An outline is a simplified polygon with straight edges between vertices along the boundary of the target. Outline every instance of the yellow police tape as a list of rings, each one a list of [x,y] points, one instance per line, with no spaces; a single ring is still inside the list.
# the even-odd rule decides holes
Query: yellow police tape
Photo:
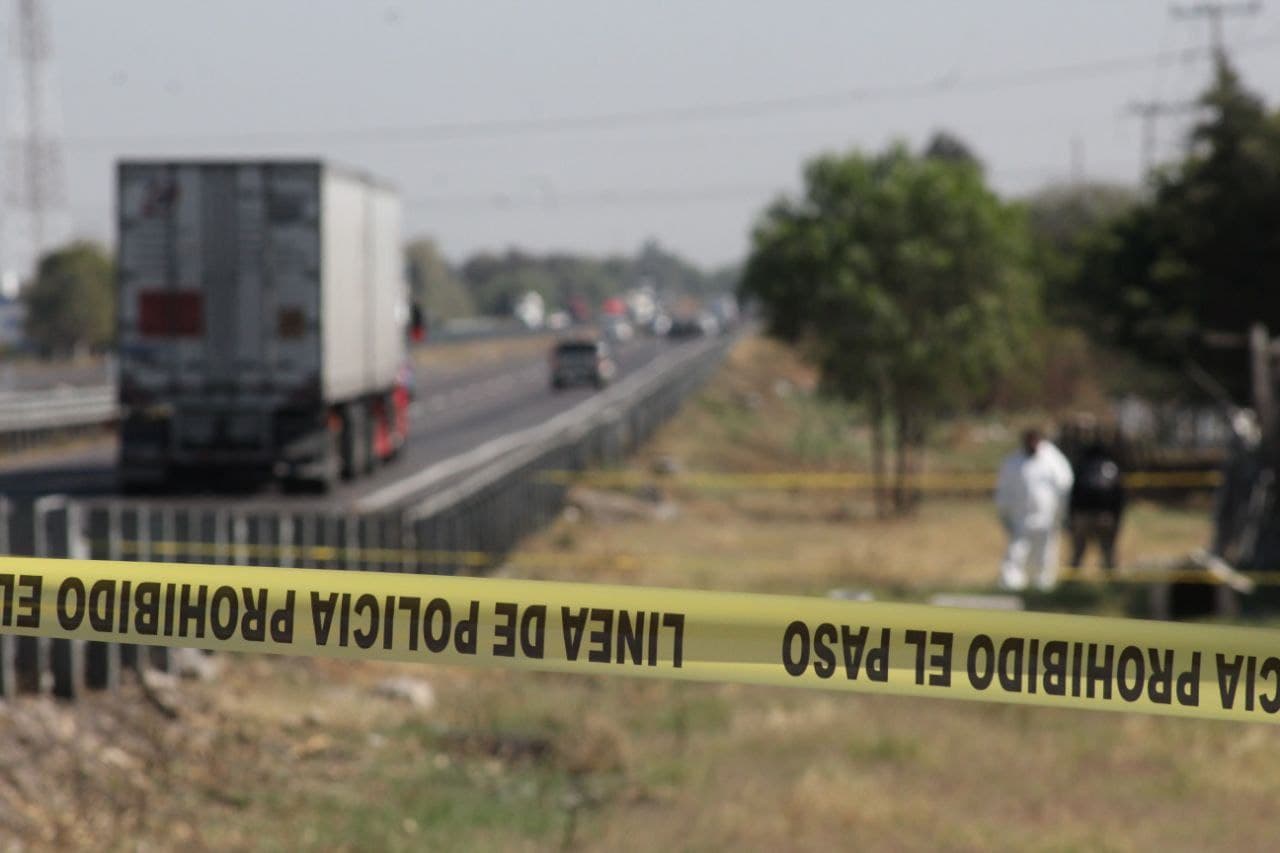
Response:
[[[872,474],[864,472],[802,472],[733,473],[695,472],[660,475],[628,470],[579,472],[562,470],[546,472],[540,476],[544,481],[561,484],[575,483],[599,487],[628,488],[665,484],[708,491],[725,490],[864,490],[874,488],[877,482]],[[1209,488],[1222,484],[1219,471],[1178,470],[1174,471],[1135,471],[1125,475],[1124,484],[1131,490]],[[934,472],[909,476],[903,480],[904,487],[920,491],[959,492],[989,492],[995,489],[995,472]],[[892,488],[892,478],[885,478],[883,485]]]
[[[29,636],[307,655],[802,687],[1103,710],[1129,710],[1176,716],[1275,722],[1280,711],[1280,631],[1039,613],[983,611],[916,605],[550,582],[315,570],[14,558],[0,558],[0,632]]]

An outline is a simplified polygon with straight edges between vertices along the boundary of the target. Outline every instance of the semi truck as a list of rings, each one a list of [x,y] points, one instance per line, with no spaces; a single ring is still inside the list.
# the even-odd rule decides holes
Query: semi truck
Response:
[[[421,315],[409,303],[402,254],[399,200],[391,188],[362,174],[317,161],[125,161],[117,167],[119,404],[120,408],[119,478],[122,489],[139,490],[198,479],[202,472],[253,471],[293,485],[327,489],[343,478],[359,477],[395,455],[407,441],[412,382],[407,344]]]

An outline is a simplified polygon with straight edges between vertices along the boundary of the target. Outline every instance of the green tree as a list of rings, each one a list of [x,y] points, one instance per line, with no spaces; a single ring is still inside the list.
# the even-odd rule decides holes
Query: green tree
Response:
[[[938,130],[931,138],[924,150],[925,157],[974,166],[980,170],[984,169],[982,162],[965,141],[951,132],[944,130]]]
[[[406,248],[406,261],[414,300],[423,310],[429,322],[434,322],[475,315],[475,307],[471,297],[462,281],[456,276],[432,239],[420,238],[410,243]]]
[[[773,335],[801,343],[820,368],[827,390],[866,405],[871,420],[878,503],[884,509],[887,430],[892,432],[895,453],[894,504],[901,511],[915,500],[904,488],[911,460],[933,418],[981,403],[994,382],[1026,351],[1030,332],[1038,318],[1038,288],[1028,272],[1028,239],[1020,210],[1003,204],[986,186],[978,166],[962,159],[916,156],[900,144],[875,157],[855,153],[819,157],[805,166],[803,197],[776,201],[756,227],[741,292],[761,304]]]
[[[548,269],[549,264],[543,259],[518,249],[511,249],[501,254],[484,252],[471,256],[460,266],[460,272],[474,299],[479,312],[486,315],[505,315],[510,313],[518,297],[523,293],[531,290],[539,293],[551,305],[560,304],[559,294],[561,279]]]
[[[115,323],[114,272],[111,258],[103,248],[90,242],[76,242],[46,255],[41,259],[35,278],[21,295],[26,308],[25,334],[43,352],[50,355],[71,355],[107,346],[113,340]]]
[[[1046,187],[1024,200],[1037,268],[1044,281],[1047,313],[1052,320],[1062,323],[1087,324],[1089,309],[1074,291],[1080,275],[1080,265],[1087,250],[1100,234],[1136,207],[1140,200],[1137,191],[1128,187],[1104,183],[1071,183]]]
[[[628,286],[647,283],[666,291],[695,295],[702,295],[708,291],[708,277],[698,268],[677,255],[664,249],[656,240],[650,239],[644,244],[637,255],[629,261],[625,274]]]
[[[1215,350],[1205,345],[1207,332],[1241,333],[1258,320],[1280,327],[1280,149],[1280,118],[1268,113],[1261,99],[1247,90],[1224,58],[1219,59],[1213,84],[1200,100],[1207,116],[1191,131],[1189,155],[1152,176],[1152,196],[1094,240],[1080,265],[1074,291],[1096,319],[1090,328],[1103,340],[1125,347],[1146,360],[1178,369],[1192,362],[1204,367],[1238,402],[1248,401],[1249,372],[1243,351]]]

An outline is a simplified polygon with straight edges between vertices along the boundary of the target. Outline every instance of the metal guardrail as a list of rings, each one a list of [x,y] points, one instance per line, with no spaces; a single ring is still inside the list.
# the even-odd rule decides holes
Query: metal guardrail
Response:
[[[511,317],[475,317],[443,322],[429,329],[424,346],[484,340],[510,339],[550,334],[555,332],[546,328],[530,328]]]
[[[287,509],[243,510],[227,506],[177,506],[160,502],[113,499],[71,499],[58,494],[37,498],[12,531],[30,534],[22,541],[8,535],[16,515],[0,496],[1,545],[47,557],[325,568],[443,574],[481,570],[501,560],[524,537],[552,520],[563,505],[567,486],[544,474],[553,471],[579,470],[620,461],[654,431],[719,365],[730,339],[713,339],[682,345],[604,392],[545,423],[473,451],[467,467],[441,471],[434,485],[421,483],[396,504],[356,513],[298,512]],[[73,699],[86,689],[114,687],[123,668],[154,667],[171,670],[180,649],[0,636],[0,698],[20,691],[43,691]],[[439,487],[423,497],[426,485]]]
[[[0,431],[48,426],[59,426],[102,421],[115,416],[117,410],[116,387],[111,384],[34,392],[0,392]]]
[[[18,452],[53,439],[95,431],[116,420],[118,411],[115,387],[110,385],[76,388],[66,388],[44,392],[12,392],[0,394],[0,452]]]

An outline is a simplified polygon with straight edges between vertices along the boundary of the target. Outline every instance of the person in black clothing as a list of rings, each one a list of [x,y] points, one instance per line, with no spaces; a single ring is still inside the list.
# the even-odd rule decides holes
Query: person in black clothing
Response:
[[[1122,473],[1119,465],[1103,444],[1095,442],[1088,446],[1076,466],[1074,485],[1070,496],[1068,521],[1072,543],[1071,568],[1079,569],[1090,541],[1096,541],[1101,552],[1103,568],[1109,572],[1115,568],[1115,548],[1126,500]]]

